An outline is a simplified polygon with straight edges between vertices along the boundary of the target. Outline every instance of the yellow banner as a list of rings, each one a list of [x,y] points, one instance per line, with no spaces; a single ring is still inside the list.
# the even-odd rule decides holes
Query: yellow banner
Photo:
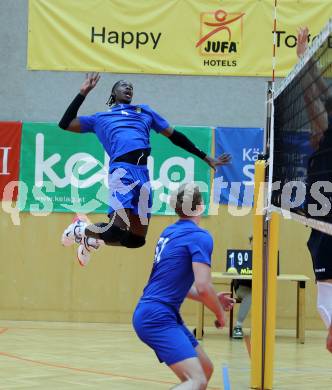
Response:
[[[143,0],[29,0],[28,68],[35,70],[52,70],[93,71],[122,73],[251,76],[272,76],[274,1],[266,0]],[[296,62],[296,31],[299,26],[309,26],[311,40],[323,27],[332,15],[332,0],[281,0],[277,8],[277,77],[285,76]]]

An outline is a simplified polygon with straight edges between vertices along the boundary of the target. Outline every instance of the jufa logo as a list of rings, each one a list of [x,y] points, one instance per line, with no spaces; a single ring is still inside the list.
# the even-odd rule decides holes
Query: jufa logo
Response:
[[[228,13],[221,9],[214,12],[209,12],[201,13],[201,17],[200,38],[196,44],[199,49],[202,56],[213,55],[223,56],[233,54],[238,52],[239,46],[242,40],[243,20],[244,13]]]

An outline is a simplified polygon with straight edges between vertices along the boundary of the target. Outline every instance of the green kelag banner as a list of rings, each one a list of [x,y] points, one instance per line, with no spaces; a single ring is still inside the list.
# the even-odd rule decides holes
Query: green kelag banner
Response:
[[[78,134],[60,130],[56,124],[48,123],[23,123],[20,167],[19,210],[35,213],[66,212],[91,213],[107,213],[108,205],[108,157],[94,134]],[[151,131],[152,154],[148,162],[151,184],[154,191],[152,214],[159,215],[170,215],[174,214],[167,204],[167,197],[177,184],[183,182],[193,181],[198,182],[204,194],[204,199],[208,202],[210,195],[210,169],[206,163],[175,146],[166,138]],[[211,151],[212,127],[176,127],[185,134],[199,147],[210,154]]]

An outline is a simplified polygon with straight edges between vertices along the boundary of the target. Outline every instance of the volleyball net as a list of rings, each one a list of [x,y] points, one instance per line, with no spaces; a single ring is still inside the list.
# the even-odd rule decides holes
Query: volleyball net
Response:
[[[299,60],[292,71],[275,90],[274,82],[270,83],[267,98],[267,113],[265,158],[255,164],[255,173],[253,264],[251,347],[251,387],[257,389],[272,389],[273,383],[276,317],[277,273],[279,215],[298,221],[305,225],[332,235],[332,20],[330,20]]]
[[[277,211],[286,216],[313,228],[332,234],[332,85],[332,18],[304,54],[287,78],[285,78],[279,87],[272,95],[272,111],[273,115],[268,147],[270,152],[269,167],[269,211]]]

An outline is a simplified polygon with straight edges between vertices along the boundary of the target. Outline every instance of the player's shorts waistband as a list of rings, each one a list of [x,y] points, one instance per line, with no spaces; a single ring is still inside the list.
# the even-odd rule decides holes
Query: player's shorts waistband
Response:
[[[152,307],[156,306],[163,307],[168,310],[175,315],[176,319],[177,319],[178,323],[183,324],[183,320],[180,314],[178,309],[172,305],[155,299],[153,300],[144,299],[139,301],[136,307],[137,310],[139,307],[143,308],[144,306],[149,307],[149,306]]]
[[[113,162],[124,162],[136,165],[147,165],[147,161],[149,154],[150,156],[151,149],[149,148],[145,148],[147,149],[137,149],[124,154],[116,158]]]

